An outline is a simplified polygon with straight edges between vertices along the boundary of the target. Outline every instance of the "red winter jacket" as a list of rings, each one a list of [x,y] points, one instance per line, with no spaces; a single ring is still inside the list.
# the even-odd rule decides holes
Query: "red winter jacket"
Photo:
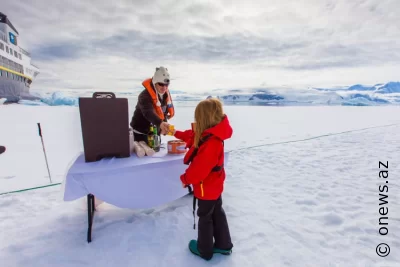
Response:
[[[215,200],[222,194],[224,185],[225,175],[225,171],[223,167],[221,171],[211,171],[216,166],[221,166],[224,162],[224,147],[222,141],[231,138],[233,131],[228,119],[226,115],[225,115],[224,119],[217,125],[204,131],[202,136],[212,133],[211,137],[199,147],[196,155],[186,170],[185,173],[180,176],[181,182],[187,185],[192,184],[195,197],[199,199],[210,200]],[[194,132],[190,129],[185,131],[176,131],[174,136],[186,142],[188,147],[190,148],[185,157],[184,162],[188,158],[193,151]]]

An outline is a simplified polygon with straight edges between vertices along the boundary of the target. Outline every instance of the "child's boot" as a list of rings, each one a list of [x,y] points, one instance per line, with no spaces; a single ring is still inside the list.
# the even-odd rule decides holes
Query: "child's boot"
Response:
[[[197,240],[191,240],[188,245],[189,249],[193,254],[198,256],[208,261],[209,260],[212,258],[212,254],[211,257],[205,257],[202,255],[201,254],[199,250],[198,251]]]
[[[232,249],[227,250],[216,248],[214,246],[213,251],[213,253],[217,253],[225,255],[230,255],[232,253]]]

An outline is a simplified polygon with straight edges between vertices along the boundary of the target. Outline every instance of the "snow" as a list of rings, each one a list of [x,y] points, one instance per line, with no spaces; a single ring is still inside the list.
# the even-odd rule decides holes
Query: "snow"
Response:
[[[206,262],[190,253],[187,247],[189,240],[196,238],[197,232],[193,229],[192,198],[188,196],[154,209],[144,210],[120,209],[106,203],[99,205],[94,220],[92,244],[86,243],[87,217],[85,199],[69,202],[62,202],[62,186],[58,185],[24,192],[0,195],[0,258],[1,266],[13,267],[78,266],[281,266],[400,266],[399,188],[400,166],[398,157],[400,148],[400,106],[355,107],[351,106],[224,106],[234,129],[234,138],[225,142],[226,151],[231,151],[223,197],[223,205],[226,211],[234,244],[233,254],[229,256],[215,255],[211,262]],[[79,114],[77,106],[53,106],[1,105],[0,110],[0,144],[7,147],[6,153],[0,155],[0,193],[20,189],[50,184],[37,126],[40,122],[53,183],[62,182],[71,162],[82,149]],[[378,161],[389,162],[388,236],[379,236],[379,186],[385,181],[379,178]],[[179,129],[189,128],[192,121],[195,102],[177,106],[177,117],[170,121]],[[391,254],[384,258],[378,256],[375,251],[377,245],[383,242],[391,247]],[[136,103],[130,100],[130,115]]]

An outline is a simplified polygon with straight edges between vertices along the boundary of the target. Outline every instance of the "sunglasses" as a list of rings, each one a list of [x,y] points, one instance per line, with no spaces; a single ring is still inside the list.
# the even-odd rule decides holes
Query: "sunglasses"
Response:
[[[169,86],[169,84],[159,83],[158,84],[159,86],[164,87],[164,86],[167,87]]]

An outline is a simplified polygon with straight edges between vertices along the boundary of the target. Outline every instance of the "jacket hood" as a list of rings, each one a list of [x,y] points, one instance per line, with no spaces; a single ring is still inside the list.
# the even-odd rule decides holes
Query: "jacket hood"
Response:
[[[208,129],[204,131],[204,134],[209,133],[213,134],[214,135],[222,140],[230,139],[233,133],[233,130],[229,122],[227,115],[225,115],[221,122],[215,126]]]

